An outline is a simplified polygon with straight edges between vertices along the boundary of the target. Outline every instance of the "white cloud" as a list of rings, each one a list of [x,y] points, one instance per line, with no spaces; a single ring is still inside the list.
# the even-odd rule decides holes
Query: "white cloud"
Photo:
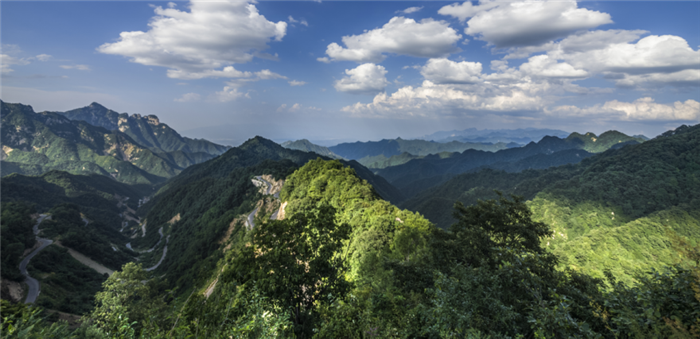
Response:
[[[129,57],[130,61],[144,65],[165,67],[169,69],[168,76],[178,76],[183,79],[196,78],[210,74],[215,77],[227,74],[225,70],[215,71],[235,63],[244,63],[250,61],[255,56],[263,56],[262,51],[268,48],[268,43],[272,40],[280,41],[286,34],[287,23],[282,21],[276,23],[268,21],[257,9],[254,5],[242,0],[231,0],[223,2],[191,1],[188,12],[170,8],[155,7],[156,16],[149,22],[150,29],[146,32],[140,31],[122,32],[117,42],[102,44],[97,50],[102,53]]]
[[[302,81],[292,80],[287,82],[291,85],[289,86],[302,86],[306,84],[306,82]]]
[[[461,4],[456,3],[442,7],[437,13],[446,16],[451,16],[457,18],[462,22],[466,21],[466,19],[472,17],[478,13],[501,5],[499,2],[486,0],[487,1],[480,1],[479,5],[473,5],[470,1],[466,1]]]
[[[275,111],[279,112],[283,112],[286,111],[287,104],[283,104]]]
[[[348,76],[336,81],[334,85],[337,91],[359,94],[374,94],[383,91],[385,87],[389,84],[385,76],[387,72],[383,66],[370,63],[365,63],[353,69],[346,69],[345,72]]]
[[[318,60],[317,61],[325,63],[330,63],[331,60],[327,57],[320,57],[316,59]]]
[[[462,7],[442,7],[442,14],[451,15],[461,19],[472,15],[471,19],[467,23],[465,33],[474,36],[499,48],[540,45],[556,39],[565,37],[570,34],[580,30],[595,28],[601,25],[613,23],[609,14],[577,7],[576,0],[553,0],[549,1],[501,2],[497,3],[489,2],[476,6],[463,4]]]
[[[454,45],[462,37],[454,29],[450,28],[447,22],[434,20],[429,18],[417,22],[412,19],[401,17],[394,17],[382,27],[371,30],[359,35],[345,36],[341,39],[346,47],[343,47],[336,43],[332,43],[327,46],[326,53],[331,59],[321,58],[317,59],[322,62],[333,61],[354,61],[359,63],[372,62],[381,62],[385,57],[384,53],[392,53],[426,58],[443,56],[458,50]]]
[[[201,97],[199,94],[195,93],[187,93],[185,94],[184,94],[179,98],[174,99],[174,101],[179,102],[190,102],[199,101]]]
[[[286,104],[282,104],[276,111],[279,113],[290,112],[307,111],[307,112],[312,110],[315,111],[321,111],[321,109],[313,106],[305,106],[299,103],[294,103],[291,107],[287,108],[289,106]]]
[[[1,54],[0,57],[0,70],[3,74],[13,72],[13,70],[9,67],[12,65],[26,65],[30,63],[28,60],[20,58],[13,57],[9,55],[5,54]]]
[[[40,61],[45,62],[51,59],[52,57],[51,55],[45,54],[39,54],[41,55],[37,55],[36,58],[37,59]]]
[[[245,72],[237,70],[232,66],[227,66],[220,70],[216,70],[212,69],[206,70],[199,72],[191,72],[179,69],[168,69],[167,73],[168,77],[176,79],[191,80],[206,78],[247,78],[253,75],[251,72]]]
[[[308,28],[308,22],[304,19],[298,20],[294,19],[291,15],[288,17],[288,21],[293,24],[295,23],[299,23],[304,26],[307,26]]]
[[[402,14],[409,14],[417,12],[423,9],[424,7],[422,6],[420,7],[410,7],[403,10],[399,10],[395,12],[397,13]]]
[[[528,62],[521,65],[520,70],[525,74],[533,76],[538,76],[552,78],[585,78],[589,76],[589,73],[584,70],[576,69],[571,65],[565,62],[559,63],[553,58],[551,58],[547,55],[539,55],[529,58]]]
[[[229,86],[225,86],[222,91],[216,92],[212,96],[213,100],[221,102],[227,102],[235,100],[241,97],[245,97],[250,98],[250,95],[247,93],[243,93],[238,91],[238,87],[234,84],[229,84]]]
[[[289,109],[290,112],[295,112],[301,109],[301,105],[299,103],[296,103],[291,107]]]
[[[300,22],[300,24],[305,26],[308,27],[309,25],[307,21],[302,19]]]
[[[421,69],[421,73],[425,79],[437,84],[464,84],[480,82],[480,77],[482,69],[482,64],[478,62],[466,62],[468,61],[457,62],[442,58],[440,59],[429,59]]]
[[[531,95],[524,89],[513,87],[506,89],[491,88],[470,85],[466,86],[443,85],[435,84],[426,80],[421,86],[416,88],[409,86],[401,88],[391,95],[384,93],[377,94],[374,98],[372,103],[365,104],[359,103],[345,107],[341,110],[356,116],[405,118],[417,116],[422,116],[438,118],[444,115],[458,115],[473,112],[501,112],[508,113],[539,110],[544,107],[545,100],[538,96]]]
[[[606,118],[610,120],[633,121],[700,121],[700,102],[690,99],[684,102],[678,101],[672,104],[662,104],[656,103],[651,97],[644,97],[631,102],[609,101],[603,104],[584,108],[579,108],[575,106],[558,106],[551,110],[545,110],[550,115],[578,116]]]
[[[83,71],[87,71],[91,70],[89,66],[87,65],[80,64],[78,65],[60,65],[59,67],[63,69],[74,69]]]

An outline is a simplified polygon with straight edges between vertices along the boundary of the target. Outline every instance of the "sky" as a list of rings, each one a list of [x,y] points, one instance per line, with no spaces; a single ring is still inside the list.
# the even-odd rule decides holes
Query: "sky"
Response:
[[[117,112],[154,114],[183,135],[235,146],[257,134],[278,141],[305,138],[327,146],[346,141],[419,137],[443,130],[482,129],[554,128],[568,131],[601,133],[610,130],[652,137],[683,124],[700,123],[700,1],[485,1],[475,2],[405,1],[235,1],[1,1],[0,8],[2,54],[0,99],[30,105],[37,111],[67,111],[97,102]]]

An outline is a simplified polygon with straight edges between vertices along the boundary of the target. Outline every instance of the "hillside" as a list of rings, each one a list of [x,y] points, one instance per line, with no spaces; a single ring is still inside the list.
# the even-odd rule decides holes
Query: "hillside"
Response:
[[[485,167],[515,171],[527,169],[540,169],[578,162],[590,155],[583,150],[584,142],[578,139],[562,139],[555,137],[546,137],[536,143],[532,142],[526,146],[502,150],[495,152],[489,152],[474,150],[468,150],[448,156],[438,155],[431,155],[411,160],[406,163],[378,170],[377,174],[385,178],[409,198],[421,191],[441,183],[455,175],[467,172],[477,171]]]
[[[553,239],[548,242],[550,250],[562,258],[562,264],[602,278],[604,269],[611,269],[618,278],[631,282],[635,273],[673,263],[673,251],[670,245],[668,229],[692,241],[700,238],[700,216],[697,212],[700,208],[700,166],[700,124],[692,127],[683,126],[645,143],[608,151],[588,158],[577,164],[536,171],[509,173],[489,170],[459,175],[404,202],[401,206],[421,213],[441,227],[447,227],[455,221],[450,215],[455,200],[474,205],[478,199],[494,197],[493,189],[525,196],[533,213],[533,217],[552,226],[556,233]]]
[[[76,174],[98,174],[112,177],[119,181],[132,184],[151,184],[160,182],[179,173],[182,168],[147,148],[143,147],[127,135],[117,130],[109,131],[103,128],[94,126],[82,121],[72,121],[58,114],[46,112],[35,113],[30,106],[19,104],[10,104],[2,102],[2,150],[0,157],[2,161],[2,175],[17,173],[29,175],[38,175],[53,170],[61,170]]]
[[[282,142],[281,146],[289,149],[298,150],[306,152],[312,152],[334,159],[343,159],[331,151],[326,147],[320,146],[312,143],[306,139],[302,139],[300,140]]]
[[[399,138],[395,139],[384,139],[380,141],[359,142],[351,143],[342,143],[328,148],[333,152],[344,158],[357,160],[362,163],[364,158],[373,157],[381,155],[388,157],[401,154],[405,152],[417,156],[423,156],[431,154],[436,154],[444,152],[462,152],[469,149],[493,152],[511,147],[515,147],[519,145],[500,143],[495,144],[487,143],[465,143],[456,141],[445,143],[441,143],[423,140],[407,140]]]
[[[188,168],[165,185],[152,200],[143,207],[139,212],[148,224],[146,237],[134,239],[134,246],[148,248],[158,244],[160,237],[158,230],[162,227],[165,234],[170,235],[168,247],[169,251],[158,272],[166,272],[173,277],[184,277],[176,280],[179,286],[192,286],[191,278],[194,263],[198,263],[198,270],[209,271],[221,257],[216,250],[220,248],[220,241],[228,229],[231,238],[242,232],[234,221],[241,216],[253,210],[255,203],[260,200],[257,190],[250,180],[254,175],[269,174],[278,179],[283,179],[299,167],[314,159],[319,158],[318,154],[287,149],[267,139],[256,137],[214,159]],[[379,196],[386,196],[390,199],[399,194],[391,185],[355,161],[342,163],[355,169],[356,173],[372,187],[373,192]],[[179,222],[171,222],[177,215]]]

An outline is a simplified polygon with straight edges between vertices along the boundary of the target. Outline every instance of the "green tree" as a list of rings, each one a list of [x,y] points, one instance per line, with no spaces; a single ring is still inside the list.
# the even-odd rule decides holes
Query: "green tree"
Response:
[[[345,295],[351,286],[344,276],[347,266],[340,253],[343,241],[349,238],[349,226],[335,221],[335,209],[327,204],[318,204],[313,208],[301,210],[282,221],[271,221],[258,227],[253,231],[251,243],[242,249],[240,255],[235,257],[232,270],[239,282],[253,284],[262,295],[268,298],[281,309],[289,311],[298,337],[302,338],[311,337],[317,306],[324,304],[329,304]]]
[[[109,337],[124,338],[132,338],[140,327],[147,321],[151,321],[160,315],[165,306],[160,298],[156,297],[150,282],[145,282],[149,278],[147,272],[143,270],[141,264],[128,263],[123,266],[121,271],[114,272],[103,284],[103,291],[96,293],[96,306],[89,318],[95,326],[105,332]]]

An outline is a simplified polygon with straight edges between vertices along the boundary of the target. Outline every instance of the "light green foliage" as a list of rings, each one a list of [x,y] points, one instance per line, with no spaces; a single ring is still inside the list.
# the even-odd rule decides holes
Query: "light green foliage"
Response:
[[[613,130],[607,131],[598,136],[590,132],[583,135],[575,132],[569,135],[566,139],[569,140],[577,140],[582,142],[584,150],[595,153],[603,152],[617,145],[642,143],[646,141],[643,137],[628,136],[620,132]]]
[[[164,324],[162,314],[165,306],[162,300],[156,295],[151,281],[147,281],[149,275],[142,269],[141,264],[127,263],[121,270],[113,273],[103,284],[103,291],[97,293],[95,297],[96,301],[96,306],[89,316],[89,320],[98,328],[111,337],[130,338],[145,324],[152,322]]]
[[[225,281],[236,281],[254,286],[277,307],[290,313],[295,333],[301,338],[310,337],[317,316],[316,308],[321,305],[331,303],[338,299],[342,299],[351,286],[345,279],[346,263],[340,252],[343,241],[348,239],[349,225],[336,223],[335,209],[322,203],[292,214],[283,221],[271,221],[255,228],[251,236],[250,243],[241,248],[240,253],[232,260],[230,269],[221,278]]]
[[[3,299],[0,303],[2,311],[2,322],[0,332],[0,337],[7,339],[62,339],[75,338],[71,334],[68,328],[68,324],[64,322],[58,322],[50,324],[46,323],[42,317],[42,309],[38,307],[29,307],[24,304],[11,304]]]

